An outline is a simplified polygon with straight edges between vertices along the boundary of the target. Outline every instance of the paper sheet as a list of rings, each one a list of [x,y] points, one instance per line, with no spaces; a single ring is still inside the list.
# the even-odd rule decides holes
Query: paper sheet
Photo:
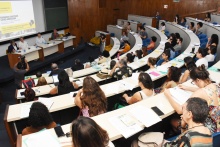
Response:
[[[38,102],[40,102],[44,104],[48,109],[49,111],[52,106],[54,102],[53,102],[51,98],[47,98],[39,97],[38,100]]]
[[[155,76],[156,77],[160,75],[160,74],[154,71],[150,72],[149,73],[149,74]]]
[[[131,110],[130,111],[135,118],[137,119],[147,127],[149,127],[161,121],[161,119],[154,111],[149,108],[142,106],[138,106],[136,107]]]
[[[29,114],[32,103],[30,104],[23,104],[21,107],[20,118],[25,118],[29,116]]]
[[[157,66],[157,70],[161,72],[166,73],[168,72],[168,67],[167,67],[163,65],[161,66]]]
[[[59,142],[57,137],[56,136],[52,136],[52,134],[50,134],[49,130],[45,130],[47,129],[40,131],[41,132],[34,133],[27,138],[26,137],[24,141],[23,139],[24,145],[26,147],[61,147],[60,143]]]
[[[177,87],[173,87],[175,88],[171,88],[169,89],[172,96],[175,101],[181,105],[185,103],[192,94],[192,92],[186,91],[183,90]]]
[[[135,85],[130,83],[123,80],[119,81],[120,84],[124,87],[126,87],[124,88],[128,90],[132,90],[137,86]]]
[[[131,136],[144,129],[141,126],[137,124],[133,118],[127,114],[122,114],[109,118],[110,123],[126,138],[130,137]]]
[[[114,84],[110,83],[107,87],[108,88],[102,89],[106,95],[106,96],[109,95],[114,94],[118,94],[119,92],[119,85],[118,84]]]

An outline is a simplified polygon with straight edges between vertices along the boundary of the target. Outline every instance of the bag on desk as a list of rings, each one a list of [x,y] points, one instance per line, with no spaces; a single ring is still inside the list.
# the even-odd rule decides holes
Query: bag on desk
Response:
[[[25,88],[30,88],[35,87],[35,83],[33,79],[32,78],[28,78],[30,79],[22,80],[22,84],[23,84]]]
[[[107,69],[103,69],[98,73],[96,74],[98,78],[99,77],[101,79],[106,79],[111,76],[108,74],[108,70]]]
[[[146,133],[142,133],[138,138],[138,146],[141,147],[162,147],[164,140],[164,134],[160,132],[148,132]]]

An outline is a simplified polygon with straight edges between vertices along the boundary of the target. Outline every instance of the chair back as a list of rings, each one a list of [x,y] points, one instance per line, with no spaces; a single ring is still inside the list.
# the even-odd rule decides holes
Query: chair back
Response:
[[[220,132],[216,132],[218,133],[213,133],[212,137],[213,135],[213,147],[219,147],[220,143]]]

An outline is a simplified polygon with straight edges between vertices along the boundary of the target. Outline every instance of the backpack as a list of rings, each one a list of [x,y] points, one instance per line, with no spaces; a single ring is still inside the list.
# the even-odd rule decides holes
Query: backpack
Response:
[[[22,84],[23,84],[25,88],[30,88],[35,87],[35,83],[33,79],[32,78],[28,78],[30,79],[22,80]]]

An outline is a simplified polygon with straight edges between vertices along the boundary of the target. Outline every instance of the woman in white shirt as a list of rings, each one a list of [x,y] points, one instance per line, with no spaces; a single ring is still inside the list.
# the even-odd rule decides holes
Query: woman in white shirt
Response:
[[[23,37],[20,37],[20,42],[18,44],[19,49],[25,50],[28,49],[28,45],[26,41],[25,42]]]
[[[123,95],[123,96],[127,102],[128,104],[132,104],[147,98],[149,98],[153,96],[154,96],[153,83],[152,79],[151,78],[148,73],[140,73],[138,79],[138,85],[139,85],[141,89],[142,90],[137,92],[132,96],[130,97],[126,94]]]
[[[46,42],[43,37],[42,37],[40,33],[39,32],[36,38],[36,45],[46,43]]]
[[[207,50],[202,48],[199,48],[196,54],[196,57],[199,59],[196,61],[196,65],[197,67],[202,65],[203,64],[204,64],[206,69],[208,68],[208,62],[206,58],[205,58],[207,54]]]
[[[215,58],[216,51],[217,49],[216,50],[217,47],[213,45],[211,45],[208,49],[207,47],[208,55],[206,55],[206,57],[204,58],[206,58],[208,62],[214,62]]]

